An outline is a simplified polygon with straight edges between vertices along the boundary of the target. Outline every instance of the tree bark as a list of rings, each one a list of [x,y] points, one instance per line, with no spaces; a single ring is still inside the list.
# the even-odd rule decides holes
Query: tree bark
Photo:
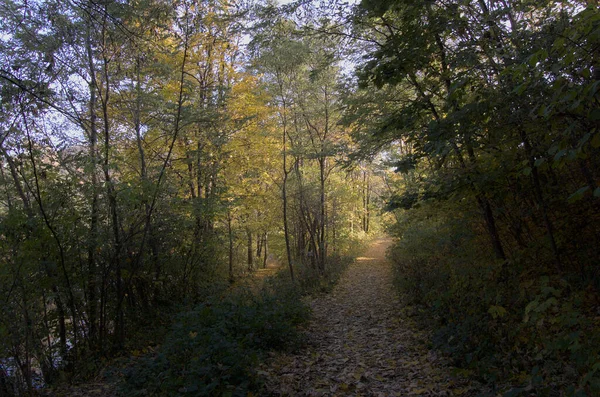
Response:
[[[268,233],[265,232],[264,236],[263,245],[264,256],[263,257],[263,268],[267,269],[268,251]]]
[[[283,170],[282,193],[283,220],[285,244],[286,244],[286,250],[288,266],[291,280],[294,281],[294,271],[292,261],[288,216],[288,207],[287,186],[289,171],[287,167],[287,109],[287,105],[283,88],[283,84],[281,81],[281,76],[278,75],[280,93],[282,100],[283,107],[281,116],[282,122],[282,136],[283,162],[282,166]]]
[[[124,314],[123,311],[124,293],[121,263],[121,243],[120,228],[116,194],[110,171],[110,153],[111,147],[109,109],[110,94],[109,59],[107,52],[108,43],[107,32],[107,25],[108,11],[105,7],[103,14],[102,27],[101,31],[102,39],[102,58],[103,64],[102,70],[103,76],[101,101],[104,133],[104,152],[103,171],[106,184],[114,243],[113,260],[115,269],[117,304],[115,314],[115,334],[117,347],[121,349],[124,344],[125,334]]]
[[[93,350],[97,341],[102,348],[103,342],[101,337],[99,341],[97,335],[97,304],[96,300],[97,284],[97,275],[96,260],[95,256],[97,248],[98,230],[98,203],[99,199],[98,186],[98,177],[96,172],[96,168],[98,163],[97,137],[96,92],[96,76],[92,46],[92,33],[91,21],[88,21],[86,31],[86,38],[85,40],[90,80],[88,84],[90,99],[88,105],[90,119],[88,128],[89,136],[90,176],[91,180],[92,198],[90,213],[90,230],[88,246],[87,303],[89,334],[89,340]]]
[[[232,220],[231,213],[228,209],[227,216],[228,237],[229,243],[228,257],[229,273],[229,277],[230,283],[234,281],[233,265],[234,247],[233,235],[232,226]]]
[[[253,256],[254,258],[253,251],[253,240],[252,233],[250,229],[247,229],[247,259],[248,271],[253,271]]]

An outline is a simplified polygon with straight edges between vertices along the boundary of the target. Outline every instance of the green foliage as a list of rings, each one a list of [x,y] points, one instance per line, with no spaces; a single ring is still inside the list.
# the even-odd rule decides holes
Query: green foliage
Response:
[[[355,136],[365,154],[384,149],[399,173],[392,185],[388,207],[399,221],[392,232],[401,238],[394,251],[399,287],[412,303],[419,305],[435,331],[435,345],[453,356],[456,362],[511,395],[550,395],[556,391],[568,395],[598,395],[599,341],[597,305],[600,288],[598,230],[600,165],[598,127],[600,77],[597,50],[600,39],[600,11],[596,2],[570,1],[487,2],[483,1],[362,1],[357,10],[355,30],[378,44],[368,48],[359,75],[362,90],[352,97],[350,121],[356,124]]]
[[[307,319],[309,309],[301,302],[298,290],[285,283],[270,282],[257,294],[238,289],[210,299],[190,311],[182,313],[175,322],[158,353],[142,357],[124,372],[125,380],[121,390],[128,395],[187,395],[246,396],[248,391],[258,388],[258,380],[255,370],[257,364],[269,350],[285,350],[298,345],[303,340],[297,327]]]
[[[600,391],[600,336],[596,310],[599,296],[594,290],[566,280],[555,274],[547,275],[543,266],[529,267],[521,260],[504,264],[484,255],[486,242],[470,231],[474,220],[464,208],[447,206],[433,208],[430,204],[406,213],[405,223],[399,225],[400,240],[391,253],[395,264],[397,286],[408,302],[420,308],[420,320],[427,326],[433,328],[433,345],[452,356],[455,364],[509,395],[551,395],[555,390],[568,395],[597,395]]]

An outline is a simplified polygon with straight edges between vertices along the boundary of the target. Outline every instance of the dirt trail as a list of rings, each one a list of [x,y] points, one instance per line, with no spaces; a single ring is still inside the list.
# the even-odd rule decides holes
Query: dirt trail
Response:
[[[266,394],[276,396],[431,396],[478,395],[465,381],[457,380],[451,374],[451,369],[443,359],[425,347],[426,337],[402,311],[401,306],[393,291],[391,266],[384,256],[392,241],[388,239],[377,239],[348,269],[331,294],[318,297],[310,302],[313,312],[313,318],[308,330],[309,347],[295,355],[275,355],[263,369],[266,380]]]

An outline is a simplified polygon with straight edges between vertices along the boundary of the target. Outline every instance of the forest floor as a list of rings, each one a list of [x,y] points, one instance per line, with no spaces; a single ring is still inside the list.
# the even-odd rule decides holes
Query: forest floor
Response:
[[[391,264],[386,258],[386,251],[393,241],[387,238],[375,240],[364,253],[347,270],[331,293],[311,298],[310,305],[314,314],[307,330],[308,346],[295,354],[274,354],[261,370],[265,383],[265,390],[259,395],[284,396],[474,396],[482,394],[472,383],[455,375],[455,371],[442,356],[427,348],[428,334],[418,328],[397,297],[393,288],[393,273]]]
[[[471,381],[459,376],[444,357],[427,347],[429,334],[417,325],[411,316],[411,309],[404,306],[394,291],[392,265],[386,258],[386,251],[393,239],[383,238],[372,242],[366,251],[351,264],[330,293],[314,295],[308,298],[313,315],[306,329],[306,346],[296,353],[272,353],[268,361],[261,366],[259,373],[264,379],[264,388],[257,396],[450,396],[478,396],[485,394]],[[109,397],[116,396],[115,385],[102,382],[56,389],[42,395],[55,397],[64,396],[86,396]],[[276,263],[256,273],[249,285],[257,288],[280,268]]]

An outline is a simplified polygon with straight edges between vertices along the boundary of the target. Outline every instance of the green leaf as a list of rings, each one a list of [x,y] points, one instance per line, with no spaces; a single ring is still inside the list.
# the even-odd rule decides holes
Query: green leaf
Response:
[[[528,84],[529,83],[523,83],[514,88],[513,92],[517,94],[517,95],[521,95],[526,91]]]
[[[588,186],[586,186],[579,189],[574,193],[568,197],[567,201],[570,203],[575,202],[581,200],[584,196],[585,192],[586,192],[591,188]]]
[[[528,62],[529,66],[534,67],[536,66],[539,60],[539,56],[538,53],[534,53],[534,54],[530,56],[527,62]]]
[[[587,85],[584,91],[584,94],[590,97],[593,97],[596,93],[600,87],[600,81],[595,81],[594,83]]]
[[[554,49],[560,50],[564,49],[565,43],[565,38],[561,37],[559,37],[554,41],[553,46]]]
[[[488,313],[495,319],[504,317],[507,313],[507,311],[504,307],[500,306],[493,305],[488,309]]]
[[[543,106],[540,106],[538,110],[538,114],[539,116],[543,116],[545,115],[547,111],[547,106],[545,105],[541,105]]]
[[[590,142],[591,146],[594,148],[596,148],[600,147],[600,133],[596,133],[592,138]]]
[[[589,79],[591,77],[591,73],[589,69],[583,69],[582,72],[582,74],[584,78]]]
[[[554,157],[554,161],[556,162],[558,161],[567,154],[567,149],[563,149],[556,153],[556,155]]]
[[[588,132],[581,138],[578,144],[578,147],[582,147],[590,138],[591,137],[591,133]]]
[[[531,312],[534,312],[538,306],[539,304],[540,303],[536,300],[535,300],[533,301],[532,301],[526,306],[525,311],[525,315],[523,319],[524,324],[525,323],[529,322]]]
[[[595,189],[593,193],[594,197],[600,197],[600,187],[599,187]]]
[[[589,112],[588,117],[591,121],[596,121],[600,120],[600,108],[594,108]]]

